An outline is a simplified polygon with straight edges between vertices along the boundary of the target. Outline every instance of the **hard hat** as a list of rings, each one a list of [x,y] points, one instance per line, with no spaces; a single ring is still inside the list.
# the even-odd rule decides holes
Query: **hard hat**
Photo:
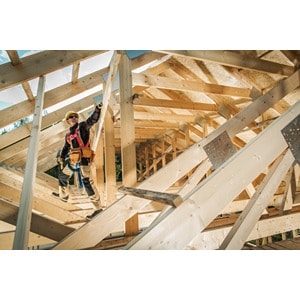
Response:
[[[65,120],[68,120],[71,115],[77,115],[78,118],[78,113],[77,113],[74,111],[68,111],[65,116]]]

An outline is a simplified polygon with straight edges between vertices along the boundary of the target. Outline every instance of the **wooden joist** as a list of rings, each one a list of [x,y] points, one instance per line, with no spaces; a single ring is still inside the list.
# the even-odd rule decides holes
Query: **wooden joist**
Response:
[[[247,88],[241,88],[221,85],[204,83],[199,81],[191,80],[182,80],[160,76],[156,76],[148,75],[133,73],[132,76],[133,84],[137,86],[152,87],[174,90],[197,92],[200,92],[208,94],[212,94],[227,95],[235,97],[243,97],[250,98],[251,90]]]

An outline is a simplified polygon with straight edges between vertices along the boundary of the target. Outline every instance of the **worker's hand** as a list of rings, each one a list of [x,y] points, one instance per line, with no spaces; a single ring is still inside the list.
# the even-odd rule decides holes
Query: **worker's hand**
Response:
[[[57,163],[61,166],[60,167],[62,171],[64,164],[64,159],[63,158],[59,156],[57,159]]]
[[[100,109],[102,108],[103,104],[103,95],[100,95],[93,98],[93,99],[95,102],[97,108]]]

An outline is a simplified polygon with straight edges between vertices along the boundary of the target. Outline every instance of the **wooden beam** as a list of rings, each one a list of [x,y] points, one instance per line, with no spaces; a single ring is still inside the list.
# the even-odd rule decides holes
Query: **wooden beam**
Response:
[[[137,235],[139,233],[139,229],[138,214],[135,214],[134,216],[129,219],[125,222],[125,234],[126,236],[130,236]]]
[[[11,61],[11,64],[14,66],[20,64],[21,62],[20,58],[17,51],[15,50],[6,50],[7,53]]]
[[[175,194],[165,193],[154,191],[125,187],[120,187],[118,190],[123,193],[128,195],[132,195],[136,197],[150,200],[159,202],[163,204],[168,205],[175,207],[178,207],[183,201],[180,195]]]
[[[120,99],[121,129],[121,142],[122,164],[122,179],[123,185],[134,187],[137,181],[136,168],[136,161],[135,138],[134,117],[134,113],[132,101],[132,82],[131,63],[125,51],[120,51],[121,55],[119,67],[120,95]]]
[[[156,76],[148,75],[133,73],[132,75],[133,85],[139,86],[152,87],[174,90],[179,91],[186,91],[201,92],[207,94],[213,94],[226,95],[236,97],[241,97],[250,98],[251,90],[247,88],[240,88],[228,86],[214,84],[210,84],[198,81],[192,80],[182,80],[160,76]]]
[[[73,84],[77,83],[78,79],[80,64],[80,62],[76,62],[73,64],[72,73],[72,82]]]
[[[228,234],[219,248],[224,250],[227,249],[238,250],[242,248],[248,237],[267,205],[270,199],[274,194],[280,183],[293,163],[294,162],[294,158],[290,150],[288,149],[285,154],[280,156],[275,162],[249,202]]]
[[[68,66],[74,63],[100,54],[106,52],[102,50],[57,50],[50,50],[48,51],[43,51],[39,53],[31,55],[22,59],[22,61],[17,68],[11,65],[11,63],[7,63],[0,66],[0,90],[8,88],[21,83],[27,81]]]
[[[75,230],[54,220],[40,214],[33,212],[32,215],[30,227],[30,231],[56,241],[60,241],[61,240]],[[17,217],[19,209],[18,205],[12,202],[6,200],[2,197],[0,197],[0,219],[3,221],[16,226],[17,221]]]
[[[214,113],[217,109],[217,105],[216,104],[204,103],[186,102],[170,100],[160,99],[155,99],[144,97],[139,97],[133,101],[134,106],[149,107],[168,108],[192,110],[214,111]]]
[[[158,51],[162,53],[183,56],[187,56],[193,59],[221,64],[226,66],[245,69],[257,71],[266,73],[279,74],[285,76],[289,76],[295,71],[294,67],[273,62],[248,56],[249,55],[243,55],[228,51],[216,50],[217,51],[203,50],[174,50],[176,51],[168,50],[164,50],[162,51]]]
[[[114,126],[113,119],[110,112],[109,111],[105,114],[104,133],[104,149],[105,153],[104,157],[105,161],[105,173],[106,183],[105,187],[106,195],[106,207],[113,203],[116,199],[116,194],[117,188],[116,190],[117,183],[116,172],[115,149],[115,145],[114,140],[115,142]]]
[[[107,109],[109,105],[113,86],[114,81],[117,71],[118,65],[120,60],[120,56],[117,52],[113,52],[115,53],[111,59],[108,76],[108,79],[105,85],[105,87],[103,95],[103,100],[102,104],[103,104],[101,111],[100,119],[98,122],[98,126],[96,127],[96,131],[95,135],[91,148],[95,151],[98,144],[98,142],[103,126]]]
[[[30,101],[30,102],[35,100],[35,98],[33,94],[30,86],[28,82],[24,81],[22,84],[22,86],[25,92],[27,97],[28,97],[28,101]]]
[[[21,196],[20,205],[20,210],[19,210],[14,240],[13,249],[17,250],[26,249],[28,248],[28,241],[30,228],[32,208],[33,188],[35,181],[37,167],[38,145],[41,128],[42,113],[43,109],[44,97],[45,80],[44,76],[40,76],[39,80],[37,96],[37,100],[35,108],[30,141],[24,178]]]
[[[146,112],[134,111],[134,119],[137,120],[147,120],[162,121],[166,121],[183,122],[192,123],[196,122],[197,116],[195,115],[185,114],[167,113],[162,113]]]

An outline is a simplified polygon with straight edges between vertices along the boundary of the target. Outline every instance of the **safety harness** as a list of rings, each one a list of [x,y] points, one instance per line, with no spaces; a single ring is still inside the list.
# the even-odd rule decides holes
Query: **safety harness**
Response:
[[[68,134],[66,139],[69,144],[70,144],[71,148],[69,155],[70,159],[73,163],[77,163],[80,162],[82,157],[85,158],[89,158],[92,162],[93,160],[95,155],[94,151],[90,149],[90,141],[88,141],[85,146],[80,135],[79,128],[78,126],[75,130],[74,134]],[[72,140],[76,138],[80,148],[73,148],[72,141]]]
[[[78,126],[75,130],[74,134],[70,134],[70,132],[67,136],[67,141],[70,145],[72,149],[73,148],[71,140],[72,141],[75,137],[80,147],[81,148],[85,147],[89,147],[90,143],[90,141],[87,142],[85,146],[80,135],[79,128]]]

